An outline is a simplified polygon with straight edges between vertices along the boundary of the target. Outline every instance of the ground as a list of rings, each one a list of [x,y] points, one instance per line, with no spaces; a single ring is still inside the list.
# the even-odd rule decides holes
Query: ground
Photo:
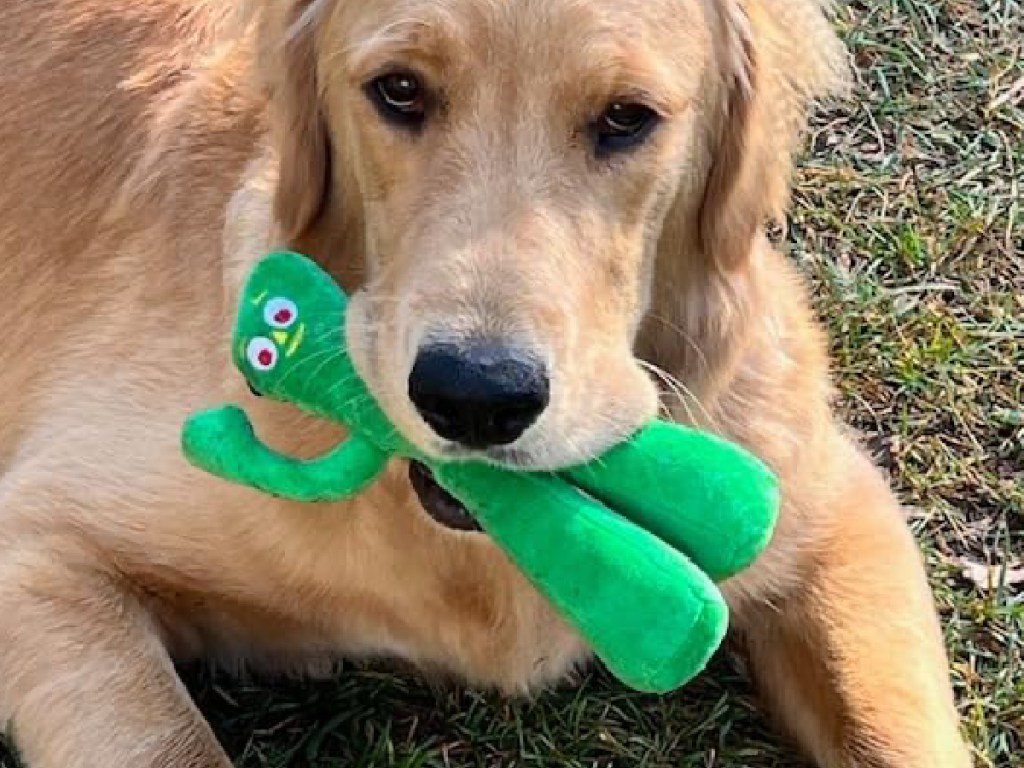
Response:
[[[860,429],[908,504],[928,563],[952,658],[952,672],[965,730],[982,768],[1024,767],[1024,8],[1018,0],[861,0],[842,4],[837,23],[858,68],[858,84],[849,100],[822,109],[800,164],[791,219],[780,239],[815,285],[821,315],[830,327],[844,414]],[[247,684],[207,672],[187,672],[190,686],[240,767],[353,766],[510,766],[764,768],[803,765],[762,717],[741,672],[721,658],[707,675],[678,695],[660,698],[629,693],[595,670],[578,687],[517,705],[467,691],[432,687],[416,678],[371,670],[345,670],[336,680],[316,684]],[[0,746],[0,768],[15,765]]]

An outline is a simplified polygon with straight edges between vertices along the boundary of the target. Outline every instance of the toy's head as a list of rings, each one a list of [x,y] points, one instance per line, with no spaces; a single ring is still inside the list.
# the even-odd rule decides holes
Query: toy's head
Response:
[[[293,404],[305,410],[360,430],[382,449],[409,453],[409,447],[384,414],[356,371],[346,345],[346,313],[348,299],[333,278],[307,257],[292,252],[275,252],[261,260],[252,271],[239,299],[233,342],[233,359],[255,393]]]
[[[312,380],[330,386],[329,377],[338,375],[338,364],[349,362],[344,341],[346,297],[326,273],[305,257],[287,251],[268,255],[253,270],[240,296],[233,343],[234,361],[255,392],[283,399],[300,402],[316,390]],[[321,375],[317,375],[318,365],[322,365]]]

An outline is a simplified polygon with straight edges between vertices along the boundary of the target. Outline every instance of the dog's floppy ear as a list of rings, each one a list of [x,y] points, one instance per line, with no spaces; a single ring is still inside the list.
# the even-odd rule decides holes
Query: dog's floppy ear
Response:
[[[281,5],[287,7],[279,13],[268,11],[273,29],[263,28],[261,36],[261,56],[271,100],[271,128],[279,159],[279,177],[274,199],[274,212],[286,240],[293,241],[305,234],[317,220],[325,205],[331,181],[331,150],[318,82],[315,14],[325,3],[321,0],[295,0]]]
[[[728,0],[720,5],[717,51],[722,78],[710,123],[712,134],[710,138],[711,164],[699,213],[700,244],[705,255],[721,269],[728,271],[744,264],[757,230],[769,216],[781,215],[786,203],[791,145],[789,126],[777,125],[772,130],[773,117],[793,108],[790,104],[770,104],[772,98],[786,98],[788,94],[772,94],[774,83],[768,82],[751,27],[752,20],[742,0]]]

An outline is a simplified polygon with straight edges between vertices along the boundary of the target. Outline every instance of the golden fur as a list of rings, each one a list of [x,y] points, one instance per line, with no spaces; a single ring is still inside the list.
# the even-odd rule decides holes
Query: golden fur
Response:
[[[281,243],[313,253],[360,296],[355,305],[354,353],[395,422],[428,451],[440,449],[403,394],[412,351],[424,334],[479,330],[515,336],[542,349],[554,373],[554,402],[515,453],[520,464],[555,465],[597,451],[654,412],[659,394],[634,352],[685,396],[667,401],[676,417],[713,428],[751,447],[780,473],[786,499],[778,536],[756,566],[726,585],[737,635],[771,710],[821,767],[962,768],[970,761],[959,737],[939,628],[917,550],[887,484],[831,414],[826,349],[795,272],[764,240],[762,222],[785,209],[789,166],[809,99],[840,84],[843,56],[819,0],[258,0],[243,7],[207,0],[8,0],[0,17],[0,329],[0,719],[12,719],[18,743],[32,768],[107,766],[211,768],[230,764],[171,669],[171,657],[208,657],[309,668],[339,654],[391,654],[513,693],[558,681],[587,651],[483,536],[443,530],[421,510],[400,467],[354,503],[321,509],[285,503],[200,476],[178,454],[178,430],[187,412],[231,398],[241,398],[269,440],[292,451],[315,453],[338,439],[335,430],[248,395],[225,355],[234,293],[247,264]],[[446,115],[413,140],[378,121],[359,89],[366,76],[395,61],[416,68],[445,95]],[[594,160],[577,129],[624,89],[655,101],[667,118],[644,148],[604,162]]]

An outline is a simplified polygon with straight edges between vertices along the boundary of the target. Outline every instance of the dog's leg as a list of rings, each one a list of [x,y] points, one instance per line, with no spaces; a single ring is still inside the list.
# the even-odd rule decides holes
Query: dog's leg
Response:
[[[809,544],[811,557],[797,593],[767,606],[738,602],[735,621],[748,650],[753,675],[773,711],[822,768],[967,768],[971,762],[959,732],[942,640],[932,597],[916,545],[887,487],[876,473],[858,462],[850,469],[855,478],[823,537]]]
[[[0,556],[0,718],[11,722],[15,743],[30,768],[80,768],[128,766],[135,768],[230,768],[231,764],[177,677],[167,653],[146,612],[134,598],[67,550],[56,548],[49,552],[7,552]]]

